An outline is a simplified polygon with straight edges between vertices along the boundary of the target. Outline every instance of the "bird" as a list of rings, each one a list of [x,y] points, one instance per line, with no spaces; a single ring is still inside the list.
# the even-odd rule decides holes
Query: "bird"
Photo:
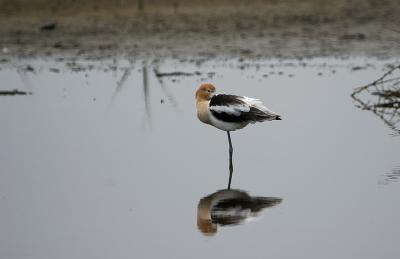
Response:
[[[230,189],[231,181],[233,170],[233,165],[232,160],[233,150],[230,132],[246,127],[249,124],[258,122],[278,120],[282,120],[279,114],[268,109],[260,100],[244,96],[240,96],[227,94],[216,94],[216,87],[210,83],[203,83],[198,88],[195,94],[196,101],[197,115],[198,119],[202,122],[210,125],[227,132],[229,147],[229,178],[228,189]]]

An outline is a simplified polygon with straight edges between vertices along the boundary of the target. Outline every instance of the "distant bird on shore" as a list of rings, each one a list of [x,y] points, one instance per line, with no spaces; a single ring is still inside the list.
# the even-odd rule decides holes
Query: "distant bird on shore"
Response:
[[[230,131],[241,129],[251,123],[275,120],[281,120],[281,116],[265,107],[260,100],[242,96],[219,94],[215,94],[216,88],[211,84],[201,84],[196,92],[196,101],[197,115],[200,121],[227,132],[229,144],[229,149],[230,167],[229,165],[230,174],[228,188],[230,190],[231,179],[233,170],[232,159],[233,149],[230,135]]]

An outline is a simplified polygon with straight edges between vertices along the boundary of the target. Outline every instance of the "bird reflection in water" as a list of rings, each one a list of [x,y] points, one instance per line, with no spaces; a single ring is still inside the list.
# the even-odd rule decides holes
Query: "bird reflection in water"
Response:
[[[214,235],[217,231],[217,226],[237,225],[245,222],[249,219],[258,217],[262,210],[275,206],[280,203],[283,199],[275,197],[252,197],[242,190],[228,189],[224,189],[211,194],[201,199],[198,204],[197,219],[197,227],[203,234],[209,236]]]

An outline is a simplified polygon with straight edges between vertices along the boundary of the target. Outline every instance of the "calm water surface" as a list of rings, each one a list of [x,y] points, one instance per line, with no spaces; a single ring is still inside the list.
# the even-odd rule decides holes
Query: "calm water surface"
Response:
[[[209,61],[200,65],[170,61],[157,63],[145,62],[108,61],[92,69],[81,69],[50,61],[30,61],[34,71],[27,71],[17,65],[0,69],[0,90],[17,89],[34,93],[26,96],[0,96],[1,127],[0,132],[0,257],[5,259],[38,258],[245,258],[399,258],[400,219],[400,137],[372,112],[360,109],[350,95],[356,87],[372,82],[388,70],[385,65],[396,61],[315,59],[306,62],[269,60],[243,66],[240,62]],[[194,91],[204,81],[215,83],[218,91],[260,98],[269,108],[282,114],[283,120],[252,125],[232,134],[234,150],[234,171],[231,194],[224,190],[228,182],[228,145],[226,133],[199,122],[195,114]],[[199,225],[199,216],[210,217],[210,200],[223,195],[233,196],[246,205],[237,205],[236,200],[213,211],[214,222],[208,221],[212,234]],[[193,75],[156,77],[156,73],[187,72]],[[265,206],[253,211],[255,198],[261,199]],[[228,207],[227,215],[241,216],[227,223],[223,213]],[[222,215],[222,221],[215,220]]]

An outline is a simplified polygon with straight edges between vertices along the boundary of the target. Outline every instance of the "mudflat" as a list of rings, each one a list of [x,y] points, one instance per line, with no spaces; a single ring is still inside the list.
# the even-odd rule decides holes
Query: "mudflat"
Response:
[[[141,58],[170,58],[183,59],[244,58],[248,59],[267,58],[292,58],[297,59],[328,56],[340,57],[357,56],[370,56],[380,58],[387,58],[399,56],[400,25],[400,6],[396,0],[378,1],[374,0],[332,1],[314,0],[296,1],[292,0],[276,1],[245,1],[241,0],[195,1],[155,1],[100,1],[88,0],[84,1],[8,0],[0,0],[0,50],[3,63],[14,57],[30,58],[41,57],[77,57],[85,59],[99,59],[117,56]]]

